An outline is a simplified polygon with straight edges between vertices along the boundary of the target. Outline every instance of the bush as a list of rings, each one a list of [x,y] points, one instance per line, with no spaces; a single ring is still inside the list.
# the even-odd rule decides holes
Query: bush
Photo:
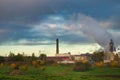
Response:
[[[39,64],[41,65],[45,65],[46,63],[46,62],[41,60]]]
[[[45,62],[49,65],[51,65],[57,62],[54,60],[49,60]]]
[[[60,65],[56,62],[51,65],[53,66],[58,66]]]
[[[0,63],[0,67],[3,67],[5,65],[2,63]]]
[[[32,61],[33,66],[36,68],[39,66],[38,61]]]
[[[82,59],[82,63],[88,63],[88,60],[84,59],[83,61]]]
[[[95,66],[99,67],[103,67],[104,65],[104,63],[102,62],[97,62],[96,61]]]
[[[22,66],[22,70],[27,70],[29,66],[26,64]]]
[[[110,63],[111,67],[119,67],[119,62],[117,61],[113,61]]]
[[[10,67],[13,69],[19,69],[19,65],[14,63],[13,63],[9,65],[11,66]]]
[[[40,68],[43,72],[46,68],[46,66],[41,66]]]
[[[74,71],[86,71],[91,69],[91,64],[87,61],[78,61],[76,62],[75,63],[75,64],[73,68]]]

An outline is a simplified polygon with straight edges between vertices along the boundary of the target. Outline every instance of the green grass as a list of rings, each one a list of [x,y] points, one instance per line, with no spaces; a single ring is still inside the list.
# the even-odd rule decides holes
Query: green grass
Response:
[[[75,72],[72,70],[72,66],[47,66],[47,67],[45,71],[41,71],[40,68],[35,68],[31,66],[29,68],[27,71],[24,71],[25,75],[15,75],[13,76],[9,75],[9,72],[12,70],[7,66],[3,66],[5,67],[0,67],[0,80],[120,80],[120,78],[110,77],[107,76],[106,78],[106,74],[107,75],[111,76],[109,75],[116,76],[116,75],[120,76],[120,68],[110,68],[106,67],[94,68],[88,71],[84,72]]]

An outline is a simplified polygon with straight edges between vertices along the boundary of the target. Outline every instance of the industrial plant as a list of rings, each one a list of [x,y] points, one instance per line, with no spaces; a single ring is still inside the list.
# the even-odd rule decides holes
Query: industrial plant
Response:
[[[60,50],[59,43],[60,45],[59,38],[57,38],[56,41],[56,52],[55,56],[48,56],[47,58],[48,62],[50,60],[57,60],[58,63],[74,63],[74,61],[85,60],[91,61],[91,56],[94,54],[86,53],[81,54],[73,55],[69,52],[67,53],[59,53],[59,48]],[[113,40],[112,39],[108,42],[109,44],[107,53],[104,49],[103,52],[104,50],[104,63],[113,61],[114,60],[115,52],[116,51],[115,48]]]

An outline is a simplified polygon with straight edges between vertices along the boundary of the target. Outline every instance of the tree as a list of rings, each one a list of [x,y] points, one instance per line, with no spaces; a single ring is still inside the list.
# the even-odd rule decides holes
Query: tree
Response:
[[[116,61],[120,61],[119,55],[117,54],[115,55],[114,56],[114,60]]]
[[[16,56],[14,53],[10,53],[8,57],[9,57],[9,61],[23,61],[24,60],[24,56],[23,55],[18,53]]]
[[[46,56],[47,58],[46,54],[40,54],[40,60],[45,61],[46,61]]]
[[[36,60],[35,54],[33,52],[32,54],[32,58],[31,56],[32,59],[33,60],[31,61]]]
[[[18,53],[19,54],[14,57],[15,59],[15,61],[23,61],[24,60],[24,56],[22,54]]]
[[[102,51],[100,52],[94,52],[91,58],[94,62],[100,62],[104,60],[104,52]]]
[[[0,63],[3,63],[5,60],[6,59],[2,56],[0,56]]]
[[[11,57],[14,57],[16,55],[14,53],[10,52],[11,53],[7,56]]]

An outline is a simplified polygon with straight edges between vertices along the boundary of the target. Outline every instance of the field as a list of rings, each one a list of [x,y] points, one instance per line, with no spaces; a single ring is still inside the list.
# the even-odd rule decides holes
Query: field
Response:
[[[10,70],[11,71],[10,67],[6,66],[2,67],[0,67],[0,80],[120,80],[120,68],[112,68],[104,67],[94,68],[88,71],[82,72],[75,72],[72,70],[72,66],[69,66],[60,65],[56,66],[47,66],[46,70],[45,71],[41,71],[41,69],[39,68],[35,68],[31,66],[27,69],[29,70],[23,71],[24,73],[24,75],[9,75]]]

